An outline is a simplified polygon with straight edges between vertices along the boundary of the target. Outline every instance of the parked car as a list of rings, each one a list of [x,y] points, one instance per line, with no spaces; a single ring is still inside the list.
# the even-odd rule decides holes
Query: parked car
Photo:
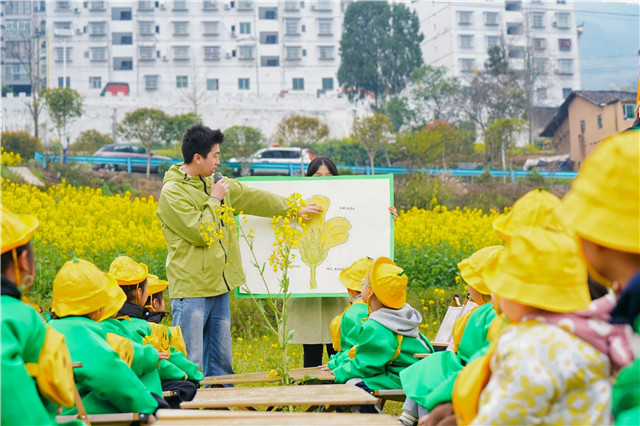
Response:
[[[304,163],[305,172],[308,165],[311,161],[312,157],[308,150],[297,147],[269,147],[257,151],[246,159],[253,164],[277,164],[288,165],[292,164],[294,167],[294,175],[304,175],[301,171],[301,163]],[[257,168],[251,170],[251,175],[289,175],[289,169],[271,168]],[[240,175],[240,167],[234,167],[233,170],[235,175]],[[229,162],[240,162],[244,160],[240,158],[231,158]]]
[[[146,160],[143,164],[131,164],[131,171],[146,172],[147,149],[141,145],[131,144],[108,144],[100,148],[97,152],[92,155],[95,157],[112,157],[138,159]],[[127,170],[126,164],[94,164],[95,169],[103,168],[114,171],[121,170]],[[169,163],[173,160],[169,157],[158,155],[152,153],[151,158],[161,160]],[[150,171],[154,173],[158,172],[158,166],[151,165]]]

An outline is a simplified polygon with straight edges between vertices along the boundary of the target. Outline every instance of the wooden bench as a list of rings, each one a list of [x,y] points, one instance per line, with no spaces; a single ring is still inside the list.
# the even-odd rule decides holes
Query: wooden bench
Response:
[[[105,426],[112,426],[129,425],[133,422],[137,421],[141,422],[147,422],[149,416],[148,414],[128,413],[117,413],[113,414],[94,414],[88,415],[88,420],[91,425],[97,424]],[[77,415],[65,415],[63,416],[56,416],[56,420],[59,424],[77,419]]]
[[[406,398],[405,392],[401,389],[395,389],[393,390],[379,390],[373,391],[373,395],[378,398],[381,411],[384,407],[385,403],[389,400],[393,401],[404,402]]]
[[[309,411],[313,411],[323,406],[327,412],[335,411],[339,406],[345,406],[349,410],[356,406],[376,404],[378,398],[355,386],[343,384],[338,385],[330,384],[327,385],[285,386],[226,388],[218,388],[200,389],[192,401],[181,402],[181,409],[205,409],[237,408],[245,410],[254,410],[258,407],[265,407],[269,410],[279,406],[310,406]]]
[[[329,413],[307,412],[264,412],[208,410],[158,410],[157,415],[158,420],[154,425],[162,426],[175,425],[206,425],[213,424],[236,425],[350,425],[356,424],[369,425],[380,425],[397,426],[397,420],[393,416],[382,414]]]
[[[245,373],[229,375],[212,376],[204,378],[199,384],[203,385],[247,384],[252,383],[274,383],[280,381],[280,377],[272,375],[270,372],[257,372],[253,373]],[[297,383],[308,380],[312,382],[327,381],[331,382],[335,380],[334,376],[328,371],[321,370],[319,367],[311,367],[309,368],[289,369],[289,376]]]

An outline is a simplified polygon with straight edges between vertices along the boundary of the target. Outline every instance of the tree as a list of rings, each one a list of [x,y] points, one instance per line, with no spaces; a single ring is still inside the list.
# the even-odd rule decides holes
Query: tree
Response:
[[[455,77],[451,77],[447,76],[448,71],[446,67],[439,67],[425,66],[414,70],[411,79],[413,86],[411,92],[411,97],[416,106],[417,111],[415,114],[418,118],[418,125],[424,125],[436,121],[455,122],[459,117],[458,99],[462,92],[462,87],[460,81]]]
[[[45,89],[43,92],[43,97],[49,114],[57,131],[59,142],[60,140],[60,162],[63,163],[63,146],[69,148],[69,139],[67,126],[73,119],[81,116],[83,112],[83,97],[76,91],[67,87],[61,88]],[[63,140],[66,140],[66,144],[63,144]]]
[[[105,145],[114,143],[110,135],[101,133],[94,129],[86,130],[80,133],[76,139],[70,147],[70,151],[76,154],[84,154],[91,155]]]
[[[509,156],[511,151],[515,146],[515,142],[519,134],[524,131],[526,127],[526,123],[523,119],[517,118],[499,118],[492,122],[487,128],[484,134],[485,138],[485,144],[488,150],[492,153],[491,158],[494,159],[499,154],[501,158],[502,169],[506,170],[507,157]]]
[[[187,87],[179,91],[184,101],[192,107],[192,112],[195,116],[199,116],[199,108],[209,95],[206,85],[206,81],[201,76],[196,67],[194,65],[191,75],[187,81]]]
[[[381,114],[375,113],[371,116],[360,118],[356,117],[353,122],[352,129],[352,137],[359,142],[367,154],[371,168],[371,173],[374,174],[374,161],[377,152],[385,149],[388,143],[392,141],[393,126],[388,118]]]
[[[180,114],[167,117],[167,120],[164,127],[162,138],[167,146],[168,147],[172,144],[181,141],[187,128],[194,124],[201,122],[201,117],[191,111],[190,113]]]
[[[167,121],[167,116],[162,110],[150,108],[140,108],[130,112],[126,113],[124,119],[118,126],[118,134],[122,136],[127,140],[133,140],[138,142],[146,148],[147,152],[147,168],[146,172],[147,178],[150,174],[150,167],[151,153],[154,143],[162,139]]]
[[[323,140],[328,136],[329,132],[328,126],[317,118],[300,115],[294,115],[294,116],[283,118],[279,124],[276,133],[276,138],[279,143],[294,146],[307,147],[311,144]]]
[[[340,85],[347,90],[350,99],[362,98],[369,93],[373,95],[376,110],[387,94],[398,94],[406,85],[407,80],[413,69],[423,65],[420,43],[423,39],[423,35],[419,33],[419,21],[415,12],[410,11],[401,3],[391,6],[385,1],[351,2],[345,14],[342,37],[340,42],[341,62],[337,77]]]
[[[416,113],[409,107],[407,99],[406,97],[393,96],[384,100],[380,108],[379,112],[388,117],[393,124],[394,132],[398,132],[404,127],[411,125],[414,121]]]
[[[430,165],[440,157],[441,149],[440,136],[436,133],[423,128],[423,129],[398,134],[396,144],[396,149],[400,151],[402,155],[407,161],[410,167],[418,168]]]
[[[250,155],[264,146],[264,136],[259,129],[247,126],[233,126],[224,131],[225,141],[225,150],[230,158],[233,157],[238,158],[241,165],[241,175],[246,176],[250,174],[251,164]]]

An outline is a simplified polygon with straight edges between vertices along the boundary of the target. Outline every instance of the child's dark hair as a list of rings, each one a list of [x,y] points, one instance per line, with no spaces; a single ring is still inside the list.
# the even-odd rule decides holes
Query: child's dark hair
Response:
[[[120,286],[126,295],[127,299],[127,302],[135,304],[136,294],[136,290],[139,288],[144,289],[147,285],[147,279],[146,279],[138,284],[132,285],[122,285]]]
[[[163,292],[158,292],[149,296],[147,301],[146,304],[147,305],[152,305],[152,303],[154,300],[158,303],[163,300],[164,297]]]
[[[13,251],[9,250],[1,255],[0,264],[0,268],[3,275],[7,271],[9,267],[13,266],[13,257],[12,252]],[[16,248],[16,258],[20,257],[21,254],[25,251],[27,251],[27,257],[31,262],[34,258],[34,252],[32,244],[30,240],[28,243],[22,246]]]
[[[310,162],[305,176],[310,177],[314,175],[322,165],[326,166],[332,176],[338,176],[339,174],[338,170],[334,162],[327,157],[316,157]]]
[[[219,130],[214,130],[200,123],[198,123],[189,127],[184,134],[182,144],[182,152],[185,164],[190,164],[193,160],[195,154],[199,154],[204,157],[208,155],[215,144],[221,144],[224,140],[224,134]]]

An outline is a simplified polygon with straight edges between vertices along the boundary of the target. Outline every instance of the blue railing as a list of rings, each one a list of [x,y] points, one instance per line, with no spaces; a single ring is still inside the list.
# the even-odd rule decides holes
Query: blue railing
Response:
[[[470,177],[483,175],[487,170],[481,169],[459,169],[425,168],[391,167],[376,166],[374,170],[376,174],[398,174],[421,173],[436,176]],[[126,166],[128,172],[131,172],[131,166],[146,166],[148,159],[139,159],[112,157],[74,156],[64,156],[64,160],[68,162],[87,163],[105,165],[109,164]],[[289,176],[300,175],[300,164],[256,163],[251,165],[252,170],[277,170],[288,171]],[[490,175],[494,177],[507,177],[513,182],[518,178],[530,176],[535,171],[514,170],[489,170]],[[572,179],[576,177],[577,173],[573,171],[542,171],[536,171],[541,176],[547,178],[561,178]],[[58,155],[35,153],[35,161],[42,164],[45,169],[48,162],[61,160]],[[349,169],[355,174],[371,174],[371,166],[339,165],[338,169]],[[151,159],[151,166],[156,167],[166,163],[171,164],[181,162],[181,160],[167,160]],[[240,163],[234,162],[223,162],[222,165],[235,169],[240,169]]]

